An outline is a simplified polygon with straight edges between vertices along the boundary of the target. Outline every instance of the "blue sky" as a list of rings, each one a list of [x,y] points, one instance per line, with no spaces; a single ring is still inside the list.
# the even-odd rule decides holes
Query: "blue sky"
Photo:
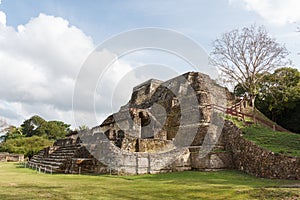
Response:
[[[177,1],[171,0],[161,1],[157,0],[151,1],[141,0],[117,1],[89,0],[85,1],[79,0],[50,0],[46,1],[30,0],[21,1],[17,0],[3,0],[0,9],[6,13],[7,17],[7,25],[15,27],[21,24],[25,24],[32,18],[37,17],[41,13],[61,17],[69,21],[71,25],[74,25],[81,29],[84,33],[92,37],[96,45],[111,36],[130,29],[145,27],[158,27],[174,29],[183,33],[193,38],[205,47],[209,49],[212,41],[223,32],[255,23],[259,25],[265,25],[267,29],[273,36],[281,38],[286,34],[293,34],[297,28],[298,22],[289,22],[280,25],[273,23],[262,17],[254,10],[247,10],[244,1],[236,0],[214,0],[216,1],[200,0]],[[272,2],[287,2],[282,0],[276,0]]]
[[[36,113],[49,120],[56,119],[65,121],[75,126],[72,111],[72,94],[77,75],[82,64],[89,54],[98,44],[119,33],[133,29],[147,27],[157,27],[175,30],[191,38],[201,46],[209,53],[211,49],[211,42],[225,32],[253,24],[264,25],[272,37],[277,37],[277,41],[285,45],[291,53],[290,57],[296,67],[300,70],[300,34],[295,31],[300,24],[300,3],[296,0],[193,0],[183,1],[173,0],[159,1],[131,0],[127,1],[75,0],[23,0],[2,0],[0,6],[0,85],[0,117],[11,124],[18,125],[25,119]],[[164,59],[163,65],[182,65],[184,69],[177,69],[185,72],[188,67],[183,62],[162,53],[146,51],[126,57],[115,64],[122,68],[106,81],[116,83],[124,77],[126,73],[136,65],[148,63],[157,63]],[[134,80],[122,94],[115,104],[117,107],[126,103],[130,95],[130,90],[133,85],[146,79],[156,73],[149,73],[148,76],[136,76],[129,80]],[[111,100],[107,100],[97,113],[100,122],[112,109],[104,109],[111,104]],[[83,110],[81,115],[88,119],[96,113],[88,113]],[[107,91],[99,91],[106,95],[115,96]],[[92,126],[97,124],[87,124]]]

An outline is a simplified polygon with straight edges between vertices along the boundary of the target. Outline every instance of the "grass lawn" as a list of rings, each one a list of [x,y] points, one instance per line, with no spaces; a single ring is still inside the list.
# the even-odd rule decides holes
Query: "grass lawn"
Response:
[[[204,199],[208,200],[223,199],[294,199],[300,199],[300,188],[292,188],[291,185],[300,185],[300,181],[273,180],[257,178],[235,171],[205,172],[183,172],[153,175],[127,176],[115,176],[103,175],[99,176],[77,175],[69,175],[57,174],[53,175],[47,174],[40,174],[33,170],[18,167],[16,163],[0,163],[0,199],[7,200],[11,199],[15,200],[34,199],[122,199]]]
[[[268,128],[263,127],[259,125],[253,125],[253,126],[241,128],[245,134],[244,133],[244,137],[247,139],[252,141],[256,144],[272,151],[278,153],[280,153],[293,156],[300,156],[300,134],[291,133],[274,131]]]
[[[300,156],[300,134],[297,134],[289,132],[284,132],[274,131],[271,129],[258,124],[259,125],[254,124],[250,126],[246,126],[243,122],[238,120],[235,117],[227,116],[224,118],[230,121],[231,121],[244,132],[244,137],[249,140],[254,142],[256,144],[267,149],[276,153],[280,153],[291,156]],[[251,122],[253,121],[248,121]]]

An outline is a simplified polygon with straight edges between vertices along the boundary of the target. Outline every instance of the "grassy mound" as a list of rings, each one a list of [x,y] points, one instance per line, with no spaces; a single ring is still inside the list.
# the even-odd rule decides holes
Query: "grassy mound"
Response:
[[[280,153],[292,156],[300,156],[300,134],[291,133],[287,132],[282,132],[274,131],[268,128],[264,127],[260,125],[251,125],[253,126],[241,128],[245,134],[244,133],[244,137],[247,139],[252,141],[256,144],[263,147],[276,153]]]
[[[249,120],[245,123],[236,119],[236,118],[231,117],[227,116],[226,119],[231,121],[241,129],[244,133],[244,137],[249,140],[254,142],[256,144],[267,149],[276,153],[279,153],[291,156],[300,156],[300,134],[297,134],[289,132],[284,132],[274,131],[271,129],[258,124],[251,124],[254,123],[250,120]]]

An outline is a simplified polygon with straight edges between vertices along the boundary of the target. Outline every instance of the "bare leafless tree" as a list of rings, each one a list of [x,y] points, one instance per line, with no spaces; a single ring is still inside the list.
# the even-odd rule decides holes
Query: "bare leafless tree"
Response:
[[[275,41],[275,39],[271,38],[263,26],[252,25],[252,26],[234,30],[222,34],[221,38],[217,39],[213,42],[213,50],[211,53],[211,63],[219,68],[219,69],[227,78],[243,87],[248,94],[251,100],[251,105],[254,105],[255,97],[257,93],[257,85],[262,76],[260,75],[273,70],[276,68],[287,65],[290,62],[286,59],[289,53],[286,48]]]

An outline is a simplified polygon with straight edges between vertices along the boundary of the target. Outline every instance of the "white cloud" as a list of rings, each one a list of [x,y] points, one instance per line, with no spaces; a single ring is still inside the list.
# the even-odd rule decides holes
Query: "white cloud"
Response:
[[[91,38],[78,28],[69,24],[69,22],[63,18],[40,14],[39,16],[31,19],[28,23],[19,25],[16,29],[3,23],[0,26],[0,118],[5,118],[7,122],[18,126],[23,121],[36,114],[48,120],[60,120],[75,125],[73,118],[72,104],[73,92],[78,73],[95,46]],[[96,99],[85,99],[81,97],[86,95],[79,95],[79,108],[76,112],[80,118],[85,119],[82,122],[90,127],[99,124],[107,115],[116,110],[128,100],[131,94],[132,87],[150,78],[154,78],[175,76],[177,74],[169,68],[163,70],[161,66],[153,66],[141,68],[141,70],[136,69],[145,61],[145,54],[139,56],[144,59],[139,59],[138,66],[133,66],[131,60],[121,59],[117,60],[105,71],[103,64],[99,63],[99,56],[110,61],[114,59],[115,55],[107,50],[105,50],[86,61],[93,67],[83,78],[83,83],[79,88],[79,94],[89,94]],[[90,78],[89,73],[94,74],[103,70],[106,72],[102,77],[99,75],[98,83]],[[154,59],[147,60],[147,63],[161,63],[162,57],[158,61],[150,62]],[[95,102],[95,109],[90,109],[90,105],[94,106]],[[173,66],[172,61],[168,66]]]
[[[26,24],[17,26],[17,31],[12,27],[6,25],[6,14],[0,11],[0,41],[0,86],[0,115],[4,115],[8,122],[13,123],[20,122],[34,114],[38,114],[48,119],[57,119],[66,121],[72,123],[71,111],[72,103],[72,93],[76,77],[81,65],[94,46],[91,38],[87,36],[78,28],[70,25],[68,21],[61,18],[41,14],[37,17],[32,19]]]
[[[243,6],[248,10],[256,12],[263,18],[272,24],[279,25],[279,26],[284,25],[288,23],[292,23],[299,22],[300,20],[300,1],[298,0],[229,0],[230,5],[231,4],[236,3],[242,3]]]
[[[4,12],[0,11],[0,24],[5,25],[6,25],[6,14]],[[1,0],[0,3],[1,5]]]
[[[0,26],[0,95],[0,117],[5,119],[10,123],[18,126],[23,121],[33,115],[37,114],[48,120],[60,120],[75,125],[73,119],[72,102],[73,92],[77,76],[84,62],[95,46],[91,38],[84,34],[79,28],[70,25],[68,21],[62,18],[41,14],[37,17],[31,19],[28,23],[19,25],[16,29],[3,23]],[[111,91],[122,76],[131,70],[131,66],[123,62],[116,61],[114,65],[111,67],[103,80],[101,91],[88,91],[84,85],[82,87],[82,92],[90,92],[95,93],[96,99],[101,99],[102,106],[97,114],[102,121],[106,115],[102,114],[110,111],[111,98],[106,98]],[[79,114],[92,123],[84,123],[90,126],[95,126],[97,122],[93,120],[95,113],[83,106]],[[101,55],[110,58],[115,56],[108,51]],[[96,59],[96,68],[90,73],[93,73],[101,67]],[[120,105],[124,103],[124,99],[122,98],[117,100],[116,104]],[[91,102],[84,99],[79,99],[83,105]]]

